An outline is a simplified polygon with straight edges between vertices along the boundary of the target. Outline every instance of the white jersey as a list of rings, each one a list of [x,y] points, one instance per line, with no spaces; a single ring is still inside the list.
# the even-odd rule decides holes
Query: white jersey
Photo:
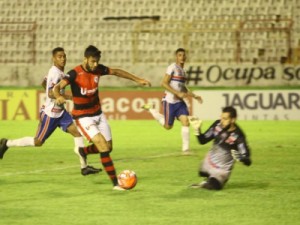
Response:
[[[55,99],[49,98],[48,95],[49,90],[53,88],[65,75],[64,72],[59,69],[55,66],[52,66],[49,71],[46,78],[47,79],[46,92],[46,99],[43,110],[49,117],[56,118],[60,117],[63,113],[64,109],[65,111],[64,105],[59,105],[55,104]]]
[[[169,65],[167,69],[166,74],[171,76],[170,82],[169,84],[174,90],[182,92],[186,92],[186,88],[185,84],[186,80],[186,71],[181,67],[175,63]],[[165,93],[166,94],[164,98],[168,103],[176,103],[182,101],[182,99],[179,99],[177,96],[170,92],[166,90]]]

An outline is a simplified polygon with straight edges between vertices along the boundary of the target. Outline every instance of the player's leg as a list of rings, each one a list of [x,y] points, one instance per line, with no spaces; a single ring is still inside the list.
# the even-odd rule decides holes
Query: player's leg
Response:
[[[146,110],[147,110],[160,125],[163,126],[165,125],[165,120],[164,115],[158,112],[158,110],[154,109],[152,104],[146,104],[141,107]]]
[[[99,130],[100,132],[104,137],[106,141],[108,146],[109,152],[111,152],[113,148],[112,141],[111,129],[104,114],[102,114],[101,118],[100,116]],[[99,153],[99,152],[95,144],[93,142],[93,144],[80,149],[82,155],[85,155]]]
[[[80,148],[84,148],[84,140],[82,136],[75,125],[71,116],[68,112],[65,111],[62,116],[61,116],[59,121],[59,125],[64,132],[67,132],[71,134],[74,138],[74,145],[75,143],[74,150],[75,153],[79,158],[81,170],[81,174],[85,176],[86,175],[98,173],[103,170],[95,168],[92,166],[88,165],[86,156],[82,155],[80,152]]]
[[[110,178],[114,186],[118,186],[117,176],[116,175],[116,171],[114,167],[113,161],[110,156],[110,152],[112,151],[112,136],[111,129],[106,118],[104,114],[100,114],[102,115],[99,118],[99,123],[98,127],[101,134],[104,138],[106,146],[105,148],[108,148],[108,151],[107,151],[103,149],[105,151],[100,150],[100,148],[97,149],[99,149],[101,162]]]
[[[190,185],[191,188],[201,188],[206,184],[208,179],[210,175],[211,166],[209,162],[209,154],[206,154],[205,158],[204,159],[200,164],[199,166],[198,173],[199,177],[205,178],[201,181],[201,182]]]
[[[223,189],[224,186],[228,180],[230,176],[231,172],[231,171],[224,170],[219,168],[215,168],[213,169],[212,169],[210,174],[206,182],[202,185],[202,189],[203,188],[210,190],[219,190]]]
[[[104,137],[107,142],[110,153],[113,149],[112,139],[111,130],[111,129],[104,114],[101,116],[101,120],[99,126],[99,130],[100,132]],[[99,152],[95,144],[90,144],[92,145],[87,146],[82,149],[81,149],[85,155],[99,153]]]
[[[181,132],[182,144],[182,148],[183,154],[185,154],[187,155],[191,153],[189,148],[190,144],[190,133],[188,117],[186,115],[182,115],[178,118],[181,123]]]
[[[24,137],[17,139],[6,139],[4,138],[0,140],[0,159],[2,159],[6,151],[11,147],[20,147],[35,146],[37,147],[42,146],[45,141],[53,132],[56,128],[57,126],[57,122],[56,120],[49,117],[42,111],[40,114],[40,120],[36,134],[36,137]]]
[[[178,119],[181,123],[182,127],[181,128],[182,148],[183,153],[184,155],[188,155],[191,154],[190,149],[190,133],[188,116],[189,114],[187,106],[185,102],[180,102],[176,104],[175,114]]]
[[[211,162],[209,152],[205,157],[204,161],[201,164],[199,170],[199,176],[206,178],[200,183],[191,185],[192,188],[202,188],[210,190],[220,190],[222,189],[229,178],[231,171],[229,171],[223,170],[217,167]]]
[[[77,156],[78,156],[80,164],[81,170],[81,174],[84,176],[91,174],[95,174],[101,172],[102,170],[103,169],[92,167],[94,166],[88,165],[87,158],[88,157],[84,154],[83,153],[83,149],[85,148],[84,144],[84,140],[77,129],[77,128],[73,122],[67,129],[68,133],[70,133],[74,138],[74,151]]]
[[[97,149],[100,154],[100,160],[106,172],[113,184],[115,190],[125,190],[118,186],[118,182],[115,168],[113,162],[113,161],[110,156],[110,147],[108,143],[113,143],[108,140],[109,136],[105,137],[100,131],[104,128],[102,127],[101,126],[101,122],[103,123],[107,122],[104,115],[102,113],[100,116],[80,118],[76,120],[76,124],[81,133],[85,135],[85,136],[88,140],[93,142]],[[110,129],[109,129],[106,134],[110,135]]]
[[[104,137],[101,133],[99,133],[93,137],[92,140],[92,141],[98,149],[100,153],[100,160],[106,172],[110,178],[113,184],[114,188],[114,189],[119,190],[118,185],[117,175],[116,172],[112,158],[111,158],[109,149],[107,142]]]

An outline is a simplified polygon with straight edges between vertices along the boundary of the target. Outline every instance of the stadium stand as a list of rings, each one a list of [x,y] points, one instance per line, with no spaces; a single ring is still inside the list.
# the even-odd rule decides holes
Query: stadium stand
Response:
[[[28,63],[39,64],[50,63],[49,52],[54,46],[62,46],[68,51],[68,64],[76,64],[82,60],[82,51],[88,44],[93,44],[99,47],[105,56],[105,62],[118,65],[139,63],[166,64],[166,60],[176,47],[184,47],[189,51],[190,61],[200,63],[299,63],[300,33],[300,0],[107,0],[97,1],[71,0],[67,1],[55,0],[50,1],[30,0],[24,1],[16,0],[0,1],[0,63]]]

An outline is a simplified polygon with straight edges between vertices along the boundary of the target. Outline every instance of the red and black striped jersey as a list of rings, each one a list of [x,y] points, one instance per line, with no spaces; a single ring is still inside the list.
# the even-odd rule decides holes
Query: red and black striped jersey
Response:
[[[67,81],[69,85],[70,83],[74,106],[72,111],[72,115],[74,119],[82,117],[93,116],[98,115],[102,113],[100,100],[99,97],[98,86],[101,76],[107,75],[111,72],[109,68],[101,64],[99,64],[96,70],[92,72],[88,72],[84,70],[84,68],[80,65],[76,67],[72,70],[67,73],[63,80]]]

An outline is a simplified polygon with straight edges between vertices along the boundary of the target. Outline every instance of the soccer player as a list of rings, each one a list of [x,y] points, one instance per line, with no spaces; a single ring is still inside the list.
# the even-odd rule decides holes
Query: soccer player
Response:
[[[168,130],[172,129],[175,119],[178,119],[181,123],[182,154],[187,155],[191,154],[189,147],[190,137],[189,124],[188,115],[189,117],[188,102],[188,97],[195,98],[200,103],[202,103],[202,98],[187,89],[186,84],[186,71],[184,70],[184,66],[186,59],[186,52],[184,48],[180,48],[175,51],[175,62],[168,66],[168,67],[161,84],[165,89],[165,95],[163,99],[163,115],[153,108],[151,104],[146,104],[142,107],[149,111],[152,115],[159,123],[163,127]]]
[[[72,92],[74,107],[72,111],[72,115],[81,134],[89,141],[93,143],[96,148],[87,150],[81,149],[80,153],[84,156],[90,153],[89,150],[100,152],[100,160],[102,164],[113,184],[113,190],[126,190],[119,186],[114,165],[110,155],[112,147],[112,139],[111,130],[105,116],[102,112],[100,103],[98,86],[100,81],[101,76],[108,75],[115,75],[115,76],[131,80],[141,85],[151,85],[150,82],[125,71],[120,69],[114,69],[99,63],[101,58],[101,51],[94,46],[90,45],[85,50],[83,63],[77,66],[72,70],[68,72],[66,76],[54,87],[54,95],[58,104],[63,104],[66,100],[64,96],[59,92],[62,90],[69,84]]]
[[[250,150],[246,141],[246,136],[236,123],[237,117],[237,113],[235,108],[230,106],[223,108],[220,120],[216,120],[208,129],[205,133],[201,133],[201,121],[197,118],[193,117],[189,117],[190,122],[195,132],[195,134],[200,144],[205,144],[213,139],[213,145],[201,164],[199,171],[199,176],[205,177],[205,181],[190,186],[193,188],[203,188],[211,190],[221,190],[228,180],[234,166],[235,161],[241,162],[247,166],[251,166]]]
[[[43,81],[42,85],[46,90],[46,100],[40,112],[40,121],[37,132],[35,137],[24,137],[19,139],[9,140],[4,138],[0,140],[0,159],[2,159],[5,153],[9,147],[14,147],[35,146],[37,147],[42,146],[45,141],[49,138],[56,128],[60,127],[63,131],[71,134],[74,138],[75,145],[74,152],[79,156],[81,167],[81,174],[85,175],[97,173],[101,171],[101,169],[97,169],[91,166],[87,165],[87,159],[79,154],[79,146],[80,148],[84,147],[84,139],[78,131],[74,123],[73,123],[71,115],[66,111],[63,104],[56,104],[53,96],[52,89],[65,75],[64,73],[64,69],[66,62],[66,55],[64,49],[60,47],[58,47],[52,50],[52,58],[53,64],[44,80]],[[72,99],[72,96],[65,94],[63,89],[62,93],[66,99]]]

